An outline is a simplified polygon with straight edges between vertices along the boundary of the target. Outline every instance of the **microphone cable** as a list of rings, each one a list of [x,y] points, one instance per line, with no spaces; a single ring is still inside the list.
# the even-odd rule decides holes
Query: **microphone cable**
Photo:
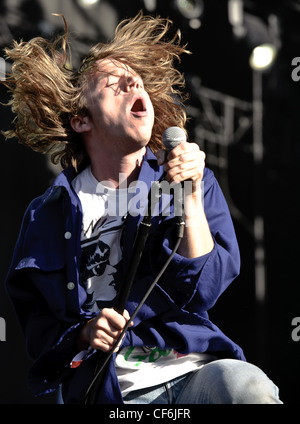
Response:
[[[130,318],[126,324],[122,332],[116,342],[106,356],[106,357],[101,366],[97,371],[92,381],[85,394],[84,403],[87,404],[94,404],[95,402],[102,379],[103,373],[116,348],[121,341],[123,337],[128,329],[131,323],[143,305],[165,271],[177,251],[184,233],[184,225],[185,225],[183,220],[177,220],[176,224],[177,228],[177,240],[172,251],[170,255],[155,279],[152,283]]]
[[[159,280],[174,256],[178,248],[184,233],[184,221],[182,215],[175,215],[175,222],[177,229],[177,239],[174,248],[166,262],[142,299],[127,323],[118,339],[110,351],[106,353],[99,351],[100,359],[97,364],[94,377],[86,392],[84,400],[85,404],[95,403],[96,398],[102,379],[104,370],[115,350],[125,334],[133,320]],[[115,308],[116,311],[122,314],[128,299],[131,288],[150,229],[153,209],[151,210],[152,206],[151,197],[153,192],[154,196],[155,204],[159,201],[161,194],[161,183],[165,176],[165,172],[159,180],[153,183],[148,194],[148,212],[144,217],[140,224],[134,245],[133,254],[129,266],[129,271],[125,280],[123,289],[118,296]],[[166,129],[163,134],[163,143],[168,153],[181,143],[186,141],[186,134],[182,128],[173,126]],[[103,360],[101,366],[98,364]],[[182,199],[178,202],[182,204]]]

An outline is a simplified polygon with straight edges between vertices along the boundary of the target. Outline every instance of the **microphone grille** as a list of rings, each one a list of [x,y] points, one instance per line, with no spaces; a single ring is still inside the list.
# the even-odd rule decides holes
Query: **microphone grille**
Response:
[[[166,129],[163,134],[163,143],[167,150],[170,151],[178,145],[186,141],[186,135],[183,129],[179,127],[175,126]]]

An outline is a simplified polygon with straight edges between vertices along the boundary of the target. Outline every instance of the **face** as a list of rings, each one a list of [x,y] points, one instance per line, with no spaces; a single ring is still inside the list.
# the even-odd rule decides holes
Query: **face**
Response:
[[[117,147],[125,152],[132,148],[144,147],[149,141],[151,136],[154,119],[154,111],[150,98],[144,88],[142,79],[129,67],[118,62],[106,59],[98,62],[99,73],[95,73],[90,80],[85,95],[90,117],[91,130],[97,142],[108,143],[115,148]]]

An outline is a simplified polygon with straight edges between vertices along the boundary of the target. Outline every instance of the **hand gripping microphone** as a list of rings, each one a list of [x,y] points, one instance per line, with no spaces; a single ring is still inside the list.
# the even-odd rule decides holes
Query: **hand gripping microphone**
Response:
[[[186,142],[186,134],[184,130],[179,127],[174,126],[166,129],[163,134],[163,143],[167,151],[167,154],[171,152],[174,148],[181,144]],[[184,188],[182,182],[178,188],[178,189],[173,188],[174,194],[174,212],[176,219],[177,224],[179,224],[178,230],[182,232],[184,222],[183,217],[183,192]]]

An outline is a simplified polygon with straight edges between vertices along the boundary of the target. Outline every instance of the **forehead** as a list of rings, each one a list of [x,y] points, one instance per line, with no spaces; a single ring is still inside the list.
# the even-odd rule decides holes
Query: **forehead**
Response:
[[[96,63],[97,68],[96,73],[97,77],[104,78],[110,75],[123,76],[123,75],[128,76],[132,75],[133,76],[137,76],[136,72],[128,65],[126,64],[113,59],[101,59],[103,60],[98,60]]]

